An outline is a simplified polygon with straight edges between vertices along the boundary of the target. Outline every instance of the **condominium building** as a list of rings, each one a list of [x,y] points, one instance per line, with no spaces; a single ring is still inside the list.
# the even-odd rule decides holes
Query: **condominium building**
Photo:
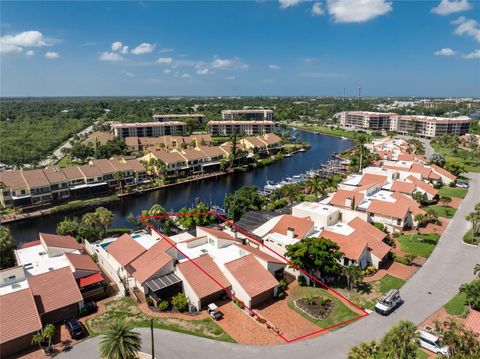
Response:
[[[127,186],[142,183],[148,180],[145,167],[137,159],[127,159],[120,158],[93,160],[84,165],[62,168],[56,166],[32,170],[16,170],[0,172],[0,181],[4,186],[0,192],[0,204],[2,208],[27,206],[64,200],[71,198],[79,198],[106,192],[119,185],[119,177],[122,184]]]
[[[248,109],[244,110],[225,110],[221,111],[221,115],[222,119],[227,120],[232,120],[237,118],[243,120],[269,120],[269,121],[273,120],[273,110],[263,109]]]
[[[221,135],[225,136],[232,135],[236,132],[236,134],[241,135],[253,135],[269,133],[273,132],[275,128],[275,123],[272,121],[236,121],[233,120],[229,121],[210,121],[208,124],[208,133],[212,135]]]
[[[359,111],[350,111],[340,113],[340,125],[349,128],[375,130],[386,130],[395,131],[401,134],[413,134],[425,138],[431,138],[446,134],[459,135],[463,135],[467,133],[469,129],[471,119],[468,117],[449,118],[441,117],[414,115],[400,115],[393,113],[383,113]]]
[[[177,121],[171,121],[169,122],[159,122],[137,123],[115,123],[111,125],[112,133],[117,137],[123,138],[136,136],[137,137],[155,137],[169,135],[183,135],[187,132],[187,127],[186,123]]]
[[[187,120],[192,120],[197,121],[200,123],[204,123],[205,121],[205,115],[201,114],[157,114],[153,116],[153,119],[158,122],[167,122],[176,121],[183,122]]]

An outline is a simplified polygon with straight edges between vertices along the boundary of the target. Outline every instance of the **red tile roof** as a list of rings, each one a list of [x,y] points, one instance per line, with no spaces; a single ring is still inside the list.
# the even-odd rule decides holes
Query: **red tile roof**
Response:
[[[236,244],[239,248],[251,254],[252,254],[259,259],[263,260],[270,263],[285,264],[285,262],[280,259],[266,253],[257,248],[255,248],[251,246],[246,245]]]
[[[432,195],[433,196],[437,195],[439,193],[438,192],[434,187],[427,183],[412,175],[411,175],[407,177],[407,179],[415,184],[415,186]]]
[[[152,277],[155,273],[159,272],[162,268],[174,260],[164,252],[171,247],[167,240],[162,239],[154,245],[149,249],[129,264],[133,267],[134,271],[132,275],[135,279],[141,283],[143,283]]]
[[[65,256],[69,261],[76,271],[77,270],[85,270],[89,271],[100,272],[100,270],[96,264],[90,257],[89,255],[85,254],[66,253]]]
[[[81,250],[83,249],[83,246],[77,242],[75,238],[71,236],[67,236],[45,233],[39,233],[40,239],[44,241],[47,246],[52,247]]]
[[[17,246],[17,249],[23,249],[33,247],[39,245],[41,245],[41,241],[40,240],[36,240],[34,241],[23,243]]]
[[[359,260],[362,254],[367,247],[368,243],[366,239],[356,236],[354,231],[350,236],[347,236],[327,230],[324,230],[320,233],[319,238],[325,238],[330,240],[338,244],[342,253],[343,253],[345,257],[354,260]]]
[[[396,204],[405,204],[407,205],[410,212],[414,215],[420,214],[424,214],[426,212],[425,211],[421,209],[419,203],[416,202],[416,201],[409,197],[400,193],[393,193],[391,197],[395,198],[397,200]]]
[[[387,176],[383,175],[379,175],[370,173],[366,173],[364,174],[363,174],[361,179],[359,183],[359,186],[379,184],[382,186],[384,185],[387,179]]]
[[[380,230],[373,225],[365,221],[358,217],[356,217],[348,223],[349,226],[355,229],[356,236],[367,239],[368,247],[377,258],[382,259],[391,250],[390,246],[383,242],[383,240],[386,236],[386,233]]]
[[[258,262],[254,255],[250,254],[227,263],[225,265],[226,270],[228,270],[238,283],[251,298],[270,290],[277,286],[278,282],[273,275]]]
[[[407,203],[390,202],[374,199],[373,199],[367,209],[367,212],[370,213],[377,214],[385,216],[399,219],[403,219],[406,215],[408,213],[409,207]]]
[[[79,279],[79,287],[82,288],[92,284],[97,283],[104,281],[104,279],[101,273],[96,273]]]
[[[36,303],[39,314],[41,315],[82,301],[84,301],[77,284],[69,267],[62,268],[27,278]]]
[[[5,343],[28,334],[34,333],[42,328],[42,325],[32,292],[30,288],[20,290],[0,296],[0,305],[2,309],[0,312],[0,344]]]
[[[466,328],[467,328],[480,335],[480,311],[477,311],[472,309],[466,319],[464,324]]]
[[[235,238],[223,231],[215,228],[198,226],[195,228],[202,230],[202,231],[207,233],[214,237],[222,239],[231,240],[235,240]]]
[[[210,278],[191,261],[190,260],[185,262],[177,264],[176,268],[183,276],[197,296],[201,299],[218,292],[223,289],[219,285]],[[192,260],[225,288],[230,287],[230,283],[209,255],[206,254]]]
[[[412,194],[415,190],[415,184],[411,182],[398,181],[394,181],[390,189],[391,191],[395,192],[399,192],[408,194]]]
[[[120,265],[125,266],[130,263],[146,251],[146,249],[136,241],[128,234],[124,234],[114,241],[105,248],[117,261]]]
[[[286,214],[282,216],[282,217],[272,229],[271,232],[278,233],[283,235],[287,235],[287,232],[289,228],[293,229],[295,238],[303,238],[310,232],[315,223],[308,218],[301,218]]]
[[[432,164],[431,166],[434,170],[436,172],[452,180],[456,180],[457,177],[448,171],[438,166],[439,165]]]

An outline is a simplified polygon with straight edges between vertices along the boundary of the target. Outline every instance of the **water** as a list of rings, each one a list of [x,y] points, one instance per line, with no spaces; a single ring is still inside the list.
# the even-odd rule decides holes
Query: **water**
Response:
[[[352,146],[352,141],[339,138],[302,131],[297,131],[297,136],[299,140],[311,143],[311,148],[305,152],[300,152],[289,158],[285,158],[266,167],[256,169],[243,173],[238,173],[207,179],[149,192],[139,196],[125,198],[111,205],[106,205],[114,214],[113,227],[131,227],[135,226],[127,220],[127,216],[131,213],[138,216],[143,209],[148,209],[156,203],[160,204],[169,211],[176,211],[185,206],[190,207],[200,200],[209,203],[217,204],[222,206],[225,195],[247,185],[255,185],[262,189],[268,179],[277,182],[287,177],[306,172],[310,169],[315,169],[331,158],[331,153],[340,152]],[[57,223],[64,219],[64,214],[36,218],[11,224],[9,227],[17,243],[27,242],[38,239],[38,232],[45,232],[55,233]],[[81,216],[81,211],[67,216]]]

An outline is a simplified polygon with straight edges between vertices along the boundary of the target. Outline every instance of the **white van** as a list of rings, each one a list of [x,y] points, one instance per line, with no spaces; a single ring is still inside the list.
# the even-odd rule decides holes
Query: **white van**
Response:
[[[439,338],[432,334],[422,330],[418,330],[417,333],[419,336],[420,346],[425,349],[430,351],[436,354],[440,354],[446,356],[448,356],[448,347],[446,346],[442,346],[440,342]]]

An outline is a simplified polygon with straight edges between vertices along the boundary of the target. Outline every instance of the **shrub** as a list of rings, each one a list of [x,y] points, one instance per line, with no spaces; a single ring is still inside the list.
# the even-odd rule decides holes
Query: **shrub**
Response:
[[[280,289],[281,287],[284,290],[286,290],[288,286],[287,282],[283,279],[282,278],[279,282]]]
[[[400,263],[406,265],[410,265],[410,261],[407,259],[403,257],[399,256],[395,256],[394,261],[398,263]]]
[[[394,240],[393,240],[388,234],[382,241],[388,245],[394,248],[395,248],[396,244]]]
[[[164,312],[168,310],[170,306],[170,304],[167,300],[163,300],[157,304],[159,305],[157,306],[160,311]]]
[[[184,294],[183,293],[179,293],[172,298],[172,304],[178,311],[182,312],[188,309],[188,302]]]
[[[239,308],[243,310],[245,307],[244,303],[243,302],[238,300],[234,298],[233,301],[233,303],[237,305]]]
[[[305,303],[308,305],[312,305],[316,304],[315,296],[311,294],[308,294],[303,298]]]
[[[256,319],[257,322],[264,324],[267,322],[266,319],[262,318],[257,316]]]
[[[368,266],[368,267],[364,269],[363,273],[365,276],[369,276],[374,274],[377,270],[374,266]]]
[[[374,222],[373,225],[377,228],[382,231],[384,230],[384,225],[382,223]]]
[[[111,229],[107,229],[106,234],[111,236],[120,235],[127,233],[131,233],[131,229],[127,228],[109,228]]]
[[[147,298],[146,296],[146,302],[148,306],[152,306],[153,304],[153,300],[152,298],[148,296]]]
[[[277,298],[279,299],[283,299],[285,296],[285,292],[281,291],[280,290],[277,294]]]
[[[299,285],[301,286],[305,286],[306,284],[306,280],[304,276],[300,275],[297,279]]]

